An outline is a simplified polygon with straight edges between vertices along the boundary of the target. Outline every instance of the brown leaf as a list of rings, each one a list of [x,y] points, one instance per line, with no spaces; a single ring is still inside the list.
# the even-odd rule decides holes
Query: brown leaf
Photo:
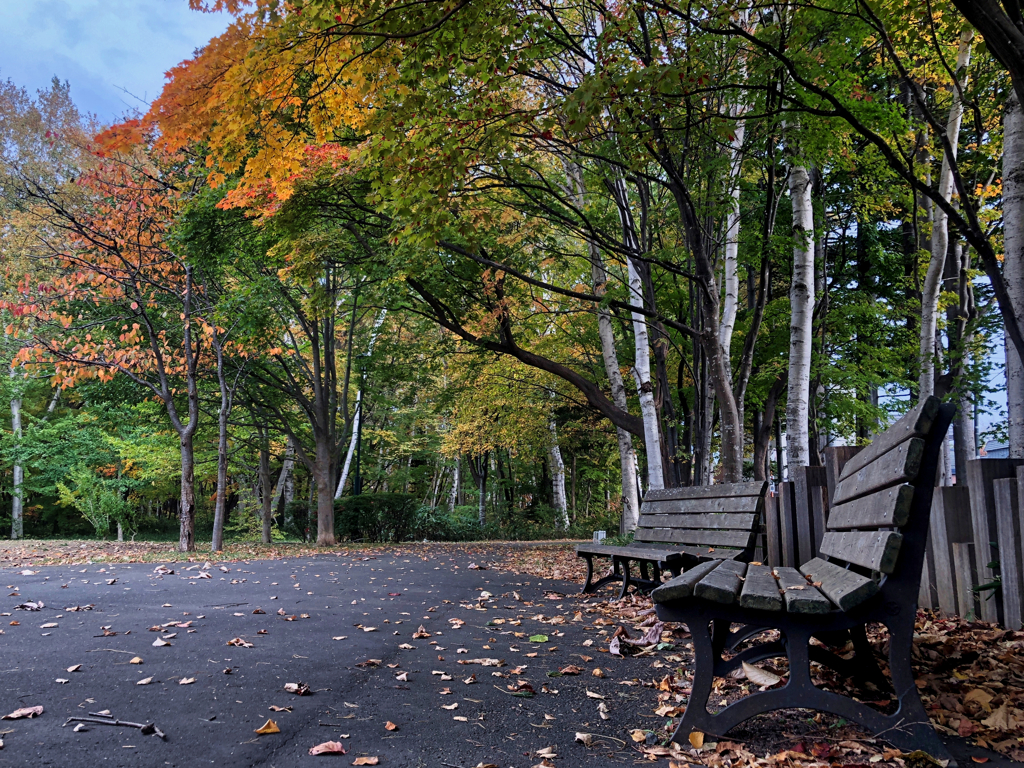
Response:
[[[688,737],[688,739],[692,747],[696,749],[702,749],[704,742],[704,733],[700,731],[691,731]]]
[[[139,665],[143,663],[143,659],[137,656],[132,658],[129,662],[131,664],[135,665]]]
[[[298,683],[287,683],[283,686],[285,691],[291,693],[301,696],[310,694],[310,688],[307,684],[300,682]]]
[[[432,635],[428,632],[426,630],[424,626],[420,625],[418,629],[412,636],[413,639],[421,639],[430,638]]]
[[[355,766],[360,766],[364,765],[375,766],[379,764],[379,757],[375,756],[365,756],[363,757],[359,757],[354,760],[352,764]]]
[[[28,718],[32,718],[42,714],[44,710],[43,706],[39,705],[38,706],[26,707],[18,709],[4,716],[0,719],[9,720]]]
[[[387,721],[384,728],[388,731],[396,731],[399,727],[391,721]]]
[[[275,721],[271,719],[268,719],[265,724],[254,732],[261,735],[281,733],[281,732]]]
[[[328,741],[315,746],[309,749],[309,755],[334,754],[345,754],[345,750],[343,746],[340,742]]]
[[[277,712],[291,712],[293,708],[291,707],[281,707],[276,705],[272,705],[268,708],[272,711]]]

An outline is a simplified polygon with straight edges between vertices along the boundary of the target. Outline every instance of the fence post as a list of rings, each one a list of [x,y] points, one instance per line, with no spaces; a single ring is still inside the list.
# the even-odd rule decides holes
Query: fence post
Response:
[[[953,546],[958,543],[971,542],[969,490],[965,485],[939,486],[935,490],[930,527],[930,544],[937,601],[940,612],[946,615],[958,615],[957,592]],[[971,583],[970,562],[964,575],[967,584]],[[968,606],[959,607],[959,615],[963,616],[967,612]],[[969,608],[973,611],[973,599]]]
[[[1003,618],[1003,625],[1006,629],[1015,630],[1021,629],[1022,612],[1021,599],[1022,587],[1019,548],[1021,530],[1019,516],[1018,493],[1018,483],[1016,479],[1000,479],[993,482],[993,491],[996,519],[996,535],[1001,583]]]
[[[993,485],[995,479],[1016,478],[1016,468],[1024,463],[1024,459],[996,458],[971,459],[967,463],[967,484],[970,489],[970,497],[974,538],[975,576],[975,586],[991,582],[995,574],[988,564],[997,560],[997,556],[992,547],[997,530]],[[997,600],[983,599],[979,601],[979,617],[982,621],[999,622],[999,605]]]

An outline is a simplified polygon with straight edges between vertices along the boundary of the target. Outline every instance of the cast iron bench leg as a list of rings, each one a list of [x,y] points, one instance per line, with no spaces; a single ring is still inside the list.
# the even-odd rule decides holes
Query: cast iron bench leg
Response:
[[[632,583],[631,572],[631,561],[625,557],[621,559],[616,556],[615,561],[618,566],[622,568],[622,586],[617,599],[620,600],[626,595]]]
[[[593,555],[582,553],[578,555],[586,559],[587,566],[587,570],[585,583],[581,591],[581,594],[589,593],[595,589],[592,584],[593,572],[594,574]]]

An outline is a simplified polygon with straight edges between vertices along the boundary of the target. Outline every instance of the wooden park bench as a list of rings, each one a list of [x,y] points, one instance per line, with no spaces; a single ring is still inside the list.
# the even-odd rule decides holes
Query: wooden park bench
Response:
[[[942,442],[956,409],[932,397],[913,409],[846,464],[836,487],[819,555],[797,569],[744,564],[733,560],[705,562],[652,591],[660,619],[686,623],[693,637],[695,674],[690,699],[674,738],[685,745],[691,730],[720,736],[754,715],[786,708],[809,708],[829,712],[860,724],[904,751],[923,750],[938,758],[949,758],[920,701],[911,664],[911,650],[933,491]],[[866,636],[865,625],[877,622],[889,628],[889,666],[898,708],[888,715],[850,697],[820,689],[812,683],[810,661],[822,664],[857,682],[869,681],[888,688]],[[775,657],[788,658],[788,679],[783,686],[750,694],[712,715],[707,707],[715,676],[724,677],[743,665]],[[780,631],[780,639],[752,644],[725,660],[722,652],[739,646],[736,638],[750,638],[772,628]],[[824,647],[846,647],[852,642],[853,658],[843,658]]]
[[[587,560],[587,576],[582,592],[592,592],[613,581],[622,581],[619,599],[633,586],[646,592],[659,585],[664,570],[676,577],[684,570],[704,561],[736,560],[746,562],[753,558],[755,542],[763,516],[764,498],[767,488],[766,481],[752,482],[648,491],[641,507],[638,526],[632,544],[621,546],[587,543],[576,547],[576,555]],[[612,572],[594,582],[594,557],[611,559]],[[638,565],[640,578],[632,577],[631,565],[635,561]]]

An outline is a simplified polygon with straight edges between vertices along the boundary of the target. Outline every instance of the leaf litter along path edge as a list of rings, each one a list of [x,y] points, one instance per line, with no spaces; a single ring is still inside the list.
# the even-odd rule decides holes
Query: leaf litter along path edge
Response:
[[[602,599],[573,597],[579,582],[545,579],[554,574],[573,576],[574,559],[561,547],[438,544],[358,548],[271,560],[205,561],[199,552],[195,563],[71,565],[0,570],[9,620],[24,619],[0,636],[8,660],[5,681],[11,708],[45,705],[43,716],[13,722],[5,737],[4,764],[194,765],[207,759],[225,765],[284,765],[305,761],[378,757],[381,765],[534,766],[546,759],[557,766],[615,765],[653,758],[662,766],[678,756],[653,743],[667,735],[664,697],[674,698],[685,683],[688,648],[680,645],[622,659],[603,652],[622,618],[633,639],[643,634],[650,601],[628,600],[615,606]],[[79,732],[59,728],[66,718],[109,709],[116,719],[156,723],[168,736],[167,742],[100,726]],[[828,730],[798,717],[782,721],[795,738],[781,738],[778,726],[764,729],[782,747],[804,746],[806,759],[821,762],[819,742],[805,736]],[[687,756],[691,762],[743,764],[745,757],[718,746]],[[328,741],[342,742],[346,757],[310,757],[310,748]],[[308,684],[311,695],[297,696],[284,690],[287,683]],[[281,734],[254,734],[272,715]],[[14,611],[28,600],[44,603],[42,611]],[[59,622],[57,629],[39,630],[47,618]],[[655,685],[668,675],[673,681],[666,692]],[[165,637],[170,645],[153,648],[153,639]],[[878,765],[899,765],[901,759],[891,756]],[[421,625],[430,637],[412,638]],[[227,644],[240,638],[253,647]],[[851,762],[839,753],[832,762]]]

